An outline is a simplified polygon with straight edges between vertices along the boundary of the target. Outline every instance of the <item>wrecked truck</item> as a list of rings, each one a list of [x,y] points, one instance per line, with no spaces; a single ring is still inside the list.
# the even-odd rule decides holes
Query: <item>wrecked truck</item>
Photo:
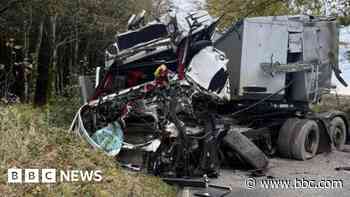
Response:
[[[116,41],[106,51],[106,64],[104,69],[98,68],[94,84],[83,76],[79,79],[85,104],[79,109],[70,128],[84,138],[95,148],[99,149],[111,156],[117,156],[122,166],[134,170],[147,172],[164,177],[200,177],[204,175],[217,178],[221,165],[247,164],[255,169],[265,169],[268,165],[268,157],[278,155],[286,158],[302,160],[311,159],[318,153],[336,148],[341,149],[349,137],[349,119],[343,112],[335,111],[316,113],[311,110],[310,104],[319,102],[323,94],[330,93],[332,73],[345,85],[347,85],[340,75],[338,64],[338,31],[334,18],[303,16],[305,15],[245,18],[218,36],[214,36],[219,19],[214,19],[205,12],[190,13],[186,18],[187,24],[182,24],[172,14],[144,25],[144,13],[130,18],[128,25],[128,32],[116,35]]]

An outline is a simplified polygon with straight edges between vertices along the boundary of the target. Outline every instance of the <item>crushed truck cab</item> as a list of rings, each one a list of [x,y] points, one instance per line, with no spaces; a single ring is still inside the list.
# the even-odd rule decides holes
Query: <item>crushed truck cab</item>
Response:
[[[331,80],[333,73],[345,85],[348,84],[341,78],[338,63],[338,29],[334,18],[299,15],[293,16],[277,16],[246,18],[236,23],[225,31],[214,33],[220,20],[213,18],[204,12],[191,13],[184,19],[188,24],[182,24],[170,14],[155,22],[142,24],[144,13],[130,19],[127,32],[117,35],[116,41],[106,50],[106,64],[102,72],[97,73],[96,87],[90,92],[86,80],[81,80],[85,103],[76,115],[71,128],[86,139],[95,148],[100,149],[112,156],[118,155],[118,160],[125,166],[138,166],[148,172],[163,177],[170,177],[167,181],[180,181],[171,178],[210,176],[217,177],[222,165],[244,163],[255,169],[266,169],[269,163],[268,156],[279,156],[292,159],[304,160],[311,159],[317,154],[334,148],[341,149],[349,137],[349,120],[345,113],[337,111],[318,113],[311,110],[310,105],[320,102],[323,94],[330,93],[332,87]]]

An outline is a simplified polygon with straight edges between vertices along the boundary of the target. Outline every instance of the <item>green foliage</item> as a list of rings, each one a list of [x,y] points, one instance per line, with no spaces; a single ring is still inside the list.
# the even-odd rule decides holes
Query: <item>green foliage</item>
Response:
[[[60,96],[52,97],[48,104],[45,108],[46,118],[46,122],[48,122],[49,123],[51,127],[57,127],[64,128],[68,129],[73,119],[75,114],[78,110],[81,104],[80,101],[80,96],[79,87],[77,86],[73,86],[71,87],[66,89],[65,94],[65,96]]]
[[[133,13],[137,13],[144,9],[151,12],[154,8],[153,0],[11,0],[18,2],[5,11],[1,13],[0,24],[0,42],[6,42],[11,38],[15,38],[16,42],[15,44],[24,46],[22,55],[27,57],[32,56],[34,66],[31,84],[35,88],[43,91],[36,91],[36,95],[41,94],[36,98],[46,98],[54,95],[63,93],[63,89],[72,84],[69,77],[75,76],[74,81],[78,74],[87,74],[87,72],[102,64],[104,60],[104,50],[107,45],[115,40],[115,33],[126,31],[126,25],[129,18]],[[45,63],[41,62],[42,66],[39,68],[46,67],[50,69],[38,69],[38,57],[45,56],[44,52],[49,53]],[[47,82],[47,87],[36,84],[34,80],[40,79]],[[0,1],[0,8],[10,5],[7,1]],[[44,20],[44,36],[40,34],[40,27]],[[85,60],[86,64],[80,64],[81,60]],[[45,45],[45,51],[39,49]],[[38,105],[43,104],[36,100]],[[44,104],[48,99],[43,99]],[[0,53],[0,63],[2,58]],[[48,79],[43,79],[48,76]]]
[[[324,15],[325,13],[325,9],[323,5],[323,1],[321,0],[295,0],[293,3],[293,5],[292,9],[297,13],[307,13],[313,15]]]
[[[246,0],[208,0],[208,8],[211,14],[218,16],[225,14],[225,17],[223,18],[222,27],[226,27],[235,22],[239,19],[250,16],[282,15],[293,14],[307,14],[319,16],[329,14],[340,17],[339,18],[340,23],[344,25],[350,24],[349,16],[350,12],[350,6],[349,1],[345,0],[288,0]]]
[[[17,105],[8,107],[0,106],[0,192],[1,196],[63,196],[67,197],[80,196],[116,196],[120,197],[131,196],[176,196],[176,190],[162,182],[158,178],[141,174],[131,174],[119,168],[114,159],[94,150],[78,137],[68,132],[66,128],[55,127],[47,121],[47,115],[45,110],[34,109],[28,105]],[[60,183],[47,185],[43,184],[19,184],[15,185],[7,184],[7,169],[12,167],[25,168],[54,168],[60,170],[102,170],[103,181],[99,183],[80,182],[68,183]]]
[[[340,96],[342,95],[337,96],[333,94],[329,95],[325,95],[322,97],[322,101],[320,104],[316,105],[315,105],[311,108],[316,112],[324,112],[332,110],[337,110],[345,112],[348,116],[349,118],[350,116],[350,97],[348,96]]]
[[[339,24],[346,26],[349,26],[350,24],[350,16],[341,16],[339,17],[338,18]]]
[[[287,2],[282,0],[224,0],[208,0],[208,8],[210,13],[216,16],[220,16],[224,14],[224,18],[222,20],[222,27],[226,27],[239,20],[245,17],[252,16],[256,16],[279,15],[284,15],[290,13],[289,7]]]
[[[102,51],[108,42],[114,41],[115,33],[125,31],[127,21],[132,13],[138,12],[142,9],[150,10],[154,9],[152,0],[18,0],[18,4],[12,5],[5,11],[0,13],[0,36],[1,42],[11,38],[15,38],[16,44],[24,46],[22,55],[31,54],[34,58],[43,54],[38,53],[37,48],[40,38],[40,24],[45,20],[44,27],[45,49],[57,49],[56,67],[53,66],[53,53],[49,53],[50,62],[43,66],[50,68],[48,73],[51,77],[47,83],[54,88],[51,99],[47,105],[41,108],[34,109],[29,105],[20,105],[5,107],[0,105],[0,196],[130,196],[175,196],[175,189],[161,182],[158,178],[139,174],[130,174],[120,169],[116,164],[115,160],[91,149],[84,141],[67,132],[69,126],[79,106],[79,93],[76,83],[76,78],[83,65],[78,65],[80,59],[87,57],[88,67],[93,68],[100,63],[104,57]],[[62,183],[51,185],[8,185],[6,178],[7,169],[15,166],[21,168],[53,168],[65,170],[74,169],[101,169],[103,173],[103,182],[98,184],[82,183]],[[8,5],[8,1],[0,1],[0,9]],[[37,77],[38,71],[35,63],[32,76]],[[56,32],[53,31],[53,24],[56,24]]]

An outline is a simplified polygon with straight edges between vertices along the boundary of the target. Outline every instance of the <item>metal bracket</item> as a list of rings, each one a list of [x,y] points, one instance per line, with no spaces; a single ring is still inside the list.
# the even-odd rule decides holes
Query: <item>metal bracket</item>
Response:
[[[273,63],[261,63],[260,65],[262,69],[264,72],[273,76],[277,73],[290,73],[304,71],[311,71],[314,65],[309,63],[301,63],[283,64],[278,63],[280,62],[277,62]]]

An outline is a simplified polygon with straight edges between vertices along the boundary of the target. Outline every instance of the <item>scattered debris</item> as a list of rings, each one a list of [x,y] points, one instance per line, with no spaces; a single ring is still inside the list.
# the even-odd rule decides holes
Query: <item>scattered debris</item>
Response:
[[[20,103],[20,101],[19,97],[18,97],[14,94],[7,92],[6,96],[5,94],[6,97],[0,98],[0,104],[6,104],[4,105],[11,104],[16,104]]]
[[[204,188],[201,190],[195,191],[194,196],[216,197],[223,197],[231,193],[232,189],[230,186],[223,186],[219,185],[211,184],[207,176],[205,174],[202,179],[195,179],[175,178],[163,178],[162,180],[167,183],[171,185],[175,185],[183,187],[185,187]]]
[[[94,133],[91,137],[103,150],[107,152],[107,154],[113,156],[117,155],[120,151],[122,146],[123,136],[123,132],[118,122],[113,122],[108,124],[108,126],[98,130]]]
[[[337,171],[350,171],[350,167],[338,167],[334,169]]]
[[[140,172],[142,170],[140,166],[132,164],[126,163],[121,163],[121,167],[128,169],[132,171]]]
[[[106,56],[105,74],[101,77],[101,68],[97,69],[94,94],[88,94],[88,85],[81,80],[86,103],[81,107],[70,128],[83,137],[95,148],[100,149],[112,156],[118,155],[119,160],[134,160],[133,153],[137,154],[138,163],[128,162],[122,166],[135,171],[145,170],[150,173],[163,177],[165,182],[185,186],[225,189],[230,191],[229,187],[209,185],[207,181],[188,179],[195,177],[207,177],[214,178],[220,176],[220,168],[224,162],[229,165],[238,161],[256,170],[253,176],[264,176],[269,161],[266,155],[272,156],[278,151],[283,157],[304,160],[314,157],[322,143],[333,144],[337,147],[342,147],[349,132],[347,117],[343,112],[334,111],[320,114],[311,112],[309,103],[319,102],[321,93],[329,91],[332,71],[338,71],[336,56],[337,47],[336,24],[333,18],[317,18],[309,16],[292,16],[262,17],[245,19],[235,31],[229,30],[213,44],[212,37],[219,19],[214,19],[206,13],[190,13],[186,18],[189,28],[182,27],[172,15],[164,16],[161,20],[144,25],[144,13],[132,17],[129,22],[129,31],[118,35],[116,42],[107,49]],[[318,47],[316,32],[322,38],[324,47]],[[208,191],[197,195],[211,196]]]
[[[267,176],[265,170],[261,170],[257,169],[259,170],[253,170],[249,176],[252,177],[266,177],[264,176],[269,177],[270,177],[272,176]]]

